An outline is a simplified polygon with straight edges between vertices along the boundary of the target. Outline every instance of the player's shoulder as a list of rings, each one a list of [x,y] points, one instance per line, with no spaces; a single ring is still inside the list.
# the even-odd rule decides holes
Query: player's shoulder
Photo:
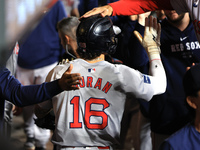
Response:
[[[106,68],[112,72],[116,73],[120,73],[121,75],[122,71],[123,70],[127,70],[131,69],[131,68],[123,64],[115,64],[105,61],[105,66],[104,64],[105,68]]]

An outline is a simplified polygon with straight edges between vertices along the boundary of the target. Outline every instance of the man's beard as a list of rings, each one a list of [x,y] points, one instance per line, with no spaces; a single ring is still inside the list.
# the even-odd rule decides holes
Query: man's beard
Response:
[[[171,19],[171,18],[167,16],[167,19],[172,23],[178,23],[179,22],[184,18],[185,14],[184,12],[183,14],[181,14],[175,19]]]

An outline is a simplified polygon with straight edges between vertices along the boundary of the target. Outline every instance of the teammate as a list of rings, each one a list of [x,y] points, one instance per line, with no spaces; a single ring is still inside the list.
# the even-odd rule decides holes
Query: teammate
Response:
[[[77,47],[76,36],[76,30],[80,22],[77,17],[72,16],[70,17],[64,18],[57,23],[57,28],[58,32],[62,47],[64,48],[66,52],[63,56],[64,59],[72,60],[76,58],[77,53],[76,50],[78,46]]]
[[[78,8],[80,2],[79,1],[81,0],[62,0],[63,3],[65,7],[66,12],[68,16],[68,17],[73,16],[80,17],[79,11]]]
[[[167,87],[166,92],[160,95],[154,96],[150,102],[146,102],[141,105],[142,107],[146,108],[146,105],[142,105],[145,103],[148,103],[149,107],[149,110],[142,109],[147,113],[151,123],[151,127],[153,142],[154,150],[157,150],[159,146],[164,139],[168,137],[173,133],[177,131],[191,120],[190,113],[188,110],[188,106],[184,103],[185,95],[184,90],[182,84],[182,79],[184,74],[187,67],[192,65],[192,63],[196,63],[200,61],[199,52],[200,48],[197,40],[192,22],[190,20],[189,13],[184,13],[179,15],[173,10],[165,10],[165,15],[168,17],[161,22],[161,39],[160,37],[161,46],[160,47],[162,51],[161,56],[164,67],[166,72],[167,78]],[[130,51],[132,62],[137,62],[137,68],[141,68],[148,71],[148,61],[145,50],[140,49],[134,49],[134,51]],[[131,40],[136,42],[136,38]],[[130,47],[133,47],[132,42]],[[141,59],[138,59],[139,55]],[[144,26],[143,31],[144,33]],[[142,27],[139,28],[142,29]]]
[[[44,16],[39,23],[29,35],[25,40],[19,40],[19,51],[17,65],[16,74],[16,78],[24,85],[29,85],[40,84],[44,82],[46,77],[50,70],[56,66],[60,58],[65,52],[60,43],[60,41],[56,27],[57,22],[63,18],[67,16],[66,13],[63,2],[60,0],[56,0],[55,4],[52,7]],[[42,129],[37,127],[34,123],[35,116],[33,112],[34,112],[34,106],[26,106],[28,107],[23,107],[23,111],[22,111],[24,123],[24,131],[26,135],[26,141],[24,145],[26,150],[45,150],[47,142],[49,141],[50,135],[50,130]]]
[[[103,6],[109,3],[115,2],[119,0],[100,0],[102,1],[98,0],[78,0],[80,1],[78,9],[79,9],[80,16],[81,16],[88,11],[93,9],[94,8],[99,6]]]
[[[53,108],[55,116],[56,126],[52,139],[52,142],[57,145],[57,150],[86,149],[112,149],[119,144],[120,129],[120,125],[124,109],[124,104],[127,99],[140,98],[149,101],[153,95],[159,94],[165,92],[166,86],[166,79],[165,72],[160,59],[160,54],[158,40],[160,33],[160,27],[155,18],[150,18],[150,24],[146,18],[146,30],[144,38],[140,37],[140,39],[148,52],[148,56],[151,61],[150,67],[152,76],[142,74],[138,71],[123,65],[112,64],[108,62],[104,61],[104,54],[114,52],[116,47],[116,41],[112,23],[108,16],[104,18],[97,15],[81,20],[77,30],[77,37],[78,47],[77,52],[80,57],[75,60],[65,64],[56,66],[48,75],[46,81],[52,81],[59,77],[62,72],[68,68],[69,64],[73,64],[74,67],[72,72],[80,71],[82,78],[79,91],[64,92],[54,97],[50,100],[44,103],[41,103],[36,106],[36,114],[38,117],[42,117]],[[153,36],[155,37],[153,41]]]
[[[7,68],[2,69],[1,67],[0,72],[0,92],[1,98],[3,98],[11,102],[17,106],[26,106],[38,103],[45,100],[49,99],[55,95],[65,90],[76,90],[80,88],[71,85],[75,85],[80,84],[80,82],[76,80],[82,79],[79,73],[74,73],[70,74],[73,67],[73,64],[69,69],[64,72],[60,79],[57,80],[49,83],[44,83],[40,85],[22,86],[20,82],[12,76],[11,77],[10,72]]]
[[[192,114],[193,114],[193,121],[189,123],[181,129],[164,141],[162,145],[159,150],[177,150],[181,149],[188,150],[198,150],[200,146],[199,137],[200,139],[200,125],[199,127],[200,122],[199,117],[200,113],[199,108],[200,110],[200,77],[199,79],[200,73],[200,65],[198,64],[196,65],[191,67],[185,74],[183,80],[183,85],[186,95],[186,101],[189,106],[190,106]]]
[[[199,42],[200,42],[200,28],[199,24],[200,18],[200,7],[199,0],[161,0],[163,1],[157,0],[121,0],[116,2],[115,2],[104,6],[95,8],[88,12],[84,14],[81,18],[89,17],[90,16],[96,14],[101,13],[102,16],[126,15],[130,15],[139,14],[143,13],[147,11],[152,11],[160,9],[169,10],[177,10],[175,11],[179,14],[182,13],[189,12],[194,26],[196,35]]]
[[[78,48],[76,40],[76,30],[80,22],[78,18],[73,16],[69,16],[71,17],[64,18],[57,23],[57,29],[61,43],[62,47],[66,50],[66,52],[63,56],[63,58],[61,62],[58,63],[60,64],[65,63],[65,61],[70,61],[75,59],[77,55],[76,50]],[[55,117],[53,111],[50,111],[49,114],[42,118],[38,118],[35,120],[35,124],[39,127],[52,130],[53,132],[55,128]],[[56,145],[54,145],[54,150],[56,150]]]
[[[61,78],[52,82],[46,83],[40,84],[42,85],[26,86],[22,86],[20,82],[12,76],[11,77],[10,72],[9,70],[5,68],[1,68],[0,71],[0,99],[1,99],[0,103],[4,106],[4,101],[5,99],[20,107],[35,104],[46,100],[56,95],[64,90],[75,90],[80,88],[76,87],[75,87],[71,85],[81,84],[76,80],[81,79],[81,78],[79,73],[71,74],[70,73],[72,68],[70,68],[65,72],[63,74]],[[2,133],[3,120],[0,120],[0,136]],[[4,109],[2,109],[0,114],[0,118],[3,118],[3,115]]]

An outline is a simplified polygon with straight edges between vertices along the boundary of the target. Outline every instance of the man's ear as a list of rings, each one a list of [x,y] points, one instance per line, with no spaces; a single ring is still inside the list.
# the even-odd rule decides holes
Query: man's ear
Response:
[[[187,96],[186,100],[190,107],[194,108],[192,109],[197,109],[197,107],[195,103],[195,97],[191,96]]]
[[[70,39],[68,35],[65,35],[65,39],[67,44],[69,44]]]

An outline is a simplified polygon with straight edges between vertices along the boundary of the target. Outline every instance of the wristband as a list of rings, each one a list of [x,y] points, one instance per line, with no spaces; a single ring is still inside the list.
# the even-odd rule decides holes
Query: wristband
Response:
[[[149,61],[151,61],[155,59],[160,59],[160,48],[156,46],[150,46],[152,47],[147,47],[147,52],[149,59]]]

